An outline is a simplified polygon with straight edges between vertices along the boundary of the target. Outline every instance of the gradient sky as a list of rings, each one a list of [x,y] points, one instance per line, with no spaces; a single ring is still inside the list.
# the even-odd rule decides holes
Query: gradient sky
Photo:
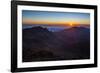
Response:
[[[83,25],[88,24],[89,26],[90,22],[90,14],[88,13],[82,13],[68,12],[54,12],[48,11],[50,12],[46,11],[37,11],[27,10],[23,10],[22,13],[22,23],[25,24],[38,24],[53,25],[67,25],[72,23],[73,24],[82,24]]]

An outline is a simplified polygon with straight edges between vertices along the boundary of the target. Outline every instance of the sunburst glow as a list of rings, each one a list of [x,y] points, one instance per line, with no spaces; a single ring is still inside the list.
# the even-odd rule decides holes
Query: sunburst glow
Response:
[[[74,26],[78,26],[80,23],[73,21],[75,22],[68,22],[69,26],[74,27]]]

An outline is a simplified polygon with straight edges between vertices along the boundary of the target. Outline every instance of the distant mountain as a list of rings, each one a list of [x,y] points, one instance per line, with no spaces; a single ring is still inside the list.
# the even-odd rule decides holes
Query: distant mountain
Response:
[[[54,32],[61,31],[61,30],[69,28],[68,26],[64,27],[66,26],[53,26],[55,25],[50,26],[45,24],[44,25],[42,24],[42,28],[46,28],[50,31]],[[27,29],[37,27],[39,27],[39,25],[41,26],[40,24],[36,25],[34,24],[35,25],[23,24],[22,29]]]
[[[36,26],[38,27],[26,28],[28,29],[23,29],[23,62],[38,61],[56,60],[63,60],[67,59],[65,60],[76,59],[89,59],[90,55],[90,29],[83,27],[74,27],[67,29],[62,30],[58,32],[52,32],[50,31],[46,28],[40,27],[42,26]]]
[[[77,40],[75,41],[79,40],[83,41],[90,40],[89,37],[90,39],[90,29],[89,28],[81,27],[71,27],[73,28],[66,29],[59,32],[54,33],[59,37],[61,37],[67,39],[71,41],[72,40]]]
[[[83,58],[89,58],[90,54],[90,29],[89,28],[81,27],[71,27],[73,28],[66,29],[62,31],[58,32],[55,33],[58,38],[61,39],[64,44],[65,48],[66,51],[70,50],[71,52],[79,54],[80,57]]]

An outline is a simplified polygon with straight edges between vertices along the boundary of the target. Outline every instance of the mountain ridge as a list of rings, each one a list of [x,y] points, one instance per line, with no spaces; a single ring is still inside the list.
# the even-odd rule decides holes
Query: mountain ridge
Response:
[[[65,29],[59,32],[52,32],[50,31],[46,28],[44,28],[40,26],[36,27],[32,27],[30,30],[30,28],[26,29],[23,29],[23,62],[34,61],[39,61],[56,60],[62,60],[79,59],[89,59],[90,55],[90,39],[89,41],[90,35],[90,31],[89,29],[84,27],[85,28],[81,27],[74,27],[67,29]],[[85,37],[86,36],[88,37]]]

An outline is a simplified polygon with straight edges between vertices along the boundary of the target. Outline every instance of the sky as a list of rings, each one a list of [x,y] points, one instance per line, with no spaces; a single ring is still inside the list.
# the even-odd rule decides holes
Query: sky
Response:
[[[46,25],[65,25],[63,26],[67,25],[65,26],[69,25],[71,26],[72,25],[78,25],[76,24],[81,25],[89,25],[90,23],[90,14],[88,13],[82,13],[68,12],[58,12],[44,11],[39,11],[27,10],[23,10],[22,13],[22,24],[25,25],[26,24],[31,25],[29,24],[33,25],[36,24],[34,25],[39,24],[43,25],[41,24]]]

